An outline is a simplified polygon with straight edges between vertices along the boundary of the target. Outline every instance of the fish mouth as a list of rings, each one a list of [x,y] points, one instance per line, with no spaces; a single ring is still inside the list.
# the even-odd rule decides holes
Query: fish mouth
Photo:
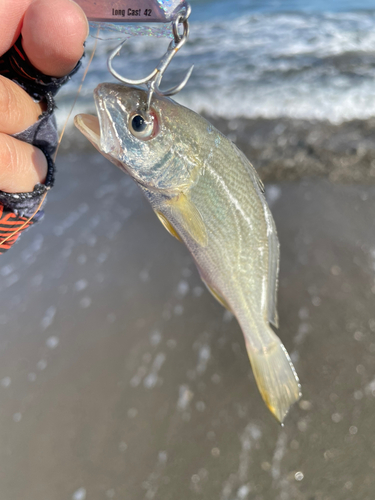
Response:
[[[85,114],[77,114],[74,119],[74,124],[93,145],[101,152],[100,143],[100,126],[98,117],[93,115]]]
[[[127,174],[132,175],[127,166],[109,152],[105,151],[101,144],[101,129],[100,122],[98,116],[91,115],[87,114],[79,114],[74,117],[74,124],[80,131],[92,144],[102,155],[119,168]],[[103,134],[105,137],[105,130]]]

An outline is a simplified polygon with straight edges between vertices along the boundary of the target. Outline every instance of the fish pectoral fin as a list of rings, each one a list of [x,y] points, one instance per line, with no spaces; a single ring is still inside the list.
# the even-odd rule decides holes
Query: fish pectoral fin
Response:
[[[199,211],[184,193],[180,193],[179,195],[169,200],[168,204],[173,216],[182,227],[199,245],[203,247],[207,246],[208,240],[207,230],[201,215]]]
[[[182,242],[182,241],[179,235],[175,229],[165,216],[164,214],[157,210],[155,210],[155,213],[159,219],[162,224],[169,233],[177,239]]]
[[[233,312],[227,302],[222,296],[221,294],[220,294],[202,278],[202,275],[201,278],[203,282],[206,286],[207,288],[217,301],[225,308],[232,313],[234,313]]]

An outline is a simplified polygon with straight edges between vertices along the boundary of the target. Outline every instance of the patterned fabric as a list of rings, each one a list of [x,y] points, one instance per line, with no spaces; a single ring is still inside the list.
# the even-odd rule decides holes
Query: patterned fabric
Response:
[[[34,224],[34,219],[29,220],[28,218],[17,215],[10,211],[8,211],[0,204],[0,254],[6,252],[14,243],[18,238],[22,231]]]

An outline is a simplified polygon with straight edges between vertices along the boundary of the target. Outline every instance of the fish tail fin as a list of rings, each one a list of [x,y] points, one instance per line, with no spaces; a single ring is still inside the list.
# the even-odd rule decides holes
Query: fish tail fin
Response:
[[[299,400],[301,394],[299,380],[288,353],[278,337],[271,329],[268,325],[264,325],[268,329],[267,334],[272,337],[271,342],[267,347],[261,350],[256,350],[246,341],[247,350],[258,387],[264,401],[269,409],[278,420],[282,423],[292,404]]]

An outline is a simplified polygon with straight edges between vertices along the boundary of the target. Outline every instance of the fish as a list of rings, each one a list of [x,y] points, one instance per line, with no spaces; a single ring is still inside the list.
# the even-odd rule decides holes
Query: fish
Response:
[[[93,92],[98,116],[83,114],[75,116],[75,124],[99,152],[131,177],[140,187],[158,218],[169,233],[185,244],[193,257],[202,280],[215,298],[235,316],[242,330],[248,355],[260,394],[272,414],[282,423],[291,406],[301,397],[301,388],[296,371],[284,346],[270,325],[278,328],[277,297],[279,265],[279,243],[275,223],[266,201],[264,187],[254,167],[239,149],[202,116],[166,97],[154,94],[148,109],[147,91],[135,86],[101,82]]]

